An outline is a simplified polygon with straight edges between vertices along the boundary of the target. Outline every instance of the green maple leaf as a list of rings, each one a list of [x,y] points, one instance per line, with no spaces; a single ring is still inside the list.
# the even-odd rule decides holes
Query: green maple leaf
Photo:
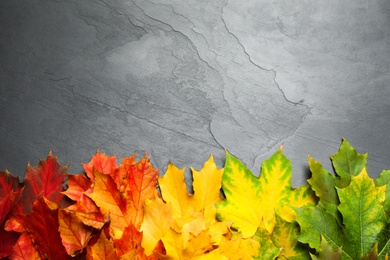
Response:
[[[299,237],[299,241],[309,244],[310,247],[316,249],[317,251],[321,251],[321,239],[322,235],[333,249],[337,249],[344,244],[346,239],[344,234],[342,230],[343,228],[335,217],[329,212],[324,207],[320,201],[316,207],[310,207],[298,208],[296,209],[297,215],[297,221],[301,228],[301,233]]]
[[[335,154],[331,156],[332,162],[337,175],[341,177],[338,182],[337,187],[342,188],[348,186],[350,182],[351,176],[356,176],[361,173],[366,164],[368,154],[360,154],[356,152],[356,151],[350,144],[346,139],[343,139],[339,151]]]
[[[386,216],[383,207],[383,203],[385,199],[385,187],[376,187],[373,180],[368,175],[364,167],[363,170],[358,176],[352,176],[351,183],[348,187],[342,189],[338,189],[338,193],[340,201],[339,209],[343,217],[343,221],[345,226],[345,230],[347,241],[343,248],[353,259],[356,259],[367,255],[374,246],[378,238],[378,236],[386,225]]]
[[[312,173],[312,177],[308,181],[312,188],[320,199],[322,206],[331,214],[336,218],[339,223],[341,223],[341,215],[337,208],[339,204],[339,200],[336,189],[336,183],[338,182],[338,178],[336,176],[332,175],[322,167],[321,163],[318,162],[309,156],[309,161],[310,169]]]
[[[329,174],[320,164],[309,157],[309,162],[313,175],[309,182],[319,198],[319,203],[314,207],[295,208],[297,215],[297,221],[302,229],[298,240],[303,243],[307,243],[312,248],[316,250],[320,258],[324,249],[321,243],[322,236],[333,250],[342,249],[342,259],[363,259],[375,258],[384,259],[390,248],[390,233],[386,226],[388,221],[383,204],[385,200],[386,185],[390,180],[389,173],[383,172],[375,183],[368,175],[366,169],[367,154],[362,155],[357,153],[347,141],[344,139],[339,151],[332,158],[335,169],[339,177]]]
[[[323,236],[321,239],[321,243],[320,252],[318,256],[311,254],[312,259],[314,260],[329,259],[336,260],[340,260],[342,256],[342,252],[341,248],[340,248],[336,250],[333,249],[328,242]]]
[[[378,187],[386,185],[386,198],[384,204],[384,209],[386,213],[390,216],[390,176],[390,170],[383,170],[382,172],[375,181],[376,186],[378,186]]]

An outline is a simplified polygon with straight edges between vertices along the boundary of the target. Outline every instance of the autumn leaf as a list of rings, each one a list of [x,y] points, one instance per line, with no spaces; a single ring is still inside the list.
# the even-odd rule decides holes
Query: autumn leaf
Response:
[[[19,238],[15,244],[13,248],[12,254],[10,255],[9,259],[16,260],[24,260],[37,259],[41,259],[40,255],[35,246],[33,243],[31,236],[29,233],[25,232],[25,233],[21,234]]]
[[[32,212],[32,207],[38,197],[43,196],[47,199],[65,206],[67,202],[62,192],[64,191],[64,183],[66,178],[67,166],[61,166],[58,162],[57,157],[52,156],[51,151],[45,160],[41,160],[37,166],[32,167],[29,163],[26,170],[26,175],[24,179],[22,192],[20,196],[14,194],[18,199],[16,202],[14,207],[10,210],[8,218],[5,224],[5,229],[10,231],[11,230],[18,232],[24,232],[24,227],[23,218]]]
[[[77,174],[73,175],[68,175],[67,185],[68,187],[65,191],[61,193],[65,195],[74,201],[76,201],[80,200],[80,197],[91,188],[92,182],[83,174]]]
[[[319,254],[318,256],[311,254],[312,259],[314,260],[329,259],[336,260],[340,260],[342,256],[342,253],[341,248],[340,248],[336,250],[333,249],[328,242],[324,237],[321,238],[321,242]]]
[[[2,229],[0,229],[0,259],[3,258],[10,256],[13,250],[13,248],[18,239],[20,235],[20,234],[17,233],[12,231],[9,232]]]
[[[270,158],[262,163],[262,172],[257,179],[242,162],[228,153],[226,153],[226,158],[225,169],[222,181],[222,188],[227,199],[217,205],[217,217],[221,220],[233,222],[232,227],[243,233],[244,238],[253,237],[263,218],[267,231],[272,233],[275,223],[275,212],[287,221],[293,221],[295,218],[295,214],[288,204],[293,201],[295,205],[315,205],[315,196],[307,187],[303,186],[297,189],[291,188],[291,177],[292,173],[291,164],[280,149]]]
[[[276,247],[280,248],[280,255],[287,259],[311,259],[307,249],[304,244],[300,243],[298,240],[299,228],[298,224],[294,221],[295,222],[288,222],[283,219],[276,214],[276,224],[273,231],[272,236],[272,240]]]
[[[216,212],[214,204],[221,201],[220,194],[221,181],[223,169],[218,169],[211,155],[199,172],[191,167],[194,181],[193,188],[195,194],[188,194],[184,180],[184,169],[178,169],[174,164],[170,163],[164,176],[159,178],[159,184],[165,204],[157,195],[154,200],[147,204],[145,208],[145,218],[141,228],[144,233],[145,239],[142,243],[148,255],[155,246],[155,243],[161,240],[166,248],[166,257],[176,259],[190,255],[200,257],[200,251],[204,252],[218,242],[223,234],[227,232],[227,224],[217,224],[215,216]],[[200,249],[198,243],[203,245]]]
[[[140,227],[143,218],[144,204],[146,199],[150,199],[154,196],[157,180],[158,170],[154,169],[149,161],[147,155],[136,163],[127,163],[133,159],[124,159],[120,167],[120,171],[125,171],[126,175],[123,175],[125,179],[118,185],[112,177],[108,174],[104,174],[96,170],[94,172],[94,177],[93,190],[86,195],[94,201],[99,208],[105,218],[110,218],[110,227],[114,238],[119,239],[122,235],[125,229],[131,223],[137,227]]]
[[[97,229],[101,229],[109,220],[108,216],[105,218],[93,200],[88,197],[84,194],[82,194],[79,199],[76,203],[64,209],[64,210],[68,212],[76,215],[85,225],[93,227]]]
[[[385,200],[385,196],[387,180],[385,174],[376,181],[376,186],[372,179],[368,176],[365,163],[367,156],[357,154],[355,150],[344,140],[336,157],[338,161],[338,170],[335,165],[336,172],[344,171],[339,175],[341,179],[345,179],[341,183],[345,184],[348,179],[348,185],[342,188],[338,187],[338,177],[334,177],[322,169],[321,165],[313,160],[309,159],[313,173],[312,181],[313,187],[320,199],[318,205],[314,207],[310,207],[296,208],[297,216],[297,220],[301,229],[301,233],[298,240],[304,243],[308,243],[310,247],[316,249],[318,254],[322,249],[321,238],[325,239],[327,244],[334,250],[341,249],[342,259],[353,259],[368,258],[374,256],[384,259],[389,249],[390,239],[390,235],[387,231],[387,217],[385,213],[383,204]],[[336,194],[333,193],[332,185],[336,188]],[[361,169],[360,173],[356,175],[356,169]],[[323,187],[320,186],[320,180],[323,180]],[[338,217],[341,212],[342,217]]]
[[[59,228],[58,211],[58,205],[45,199],[44,197],[40,196],[33,205],[33,209],[32,213],[25,217],[25,224],[27,232],[30,233],[37,246],[39,252],[42,258],[55,259],[71,259],[66,252],[61,239],[59,231],[58,233]]]
[[[158,243],[170,230],[173,225],[174,219],[171,204],[165,204],[157,195],[156,198],[146,203],[145,208],[144,220],[140,230],[143,234],[142,246],[145,250],[145,255],[151,255],[155,247]]]
[[[90,162],[86,164],[83,164],[84,169],[91,182],[94,182],[94,172],[97,171],[103,174],[108,174],[106,175],[114,176],[117,168],[116,163],[116,156],[108,156],[104,154],[101,153],[100,150],[97,150],[96,154],[92,156],[92,158]]]
[[[67,254],[74,256],[80,251],[85,248],[89,241],[91,235],[93,231],[93,228],[85,225],[77,216],[75,213],[70,213],[63,210],[59,210],[58,212],[59,228],[59,232],[62,240],[62,244],[63,244],[66,250]]]
[[[123,235],[119,240],[114,239],[114,246],[116,250],[117,255],[121,257],[121,259],[159,259],[154,255],[146,256],[144,249],[141,245],[142,237],[142,233],[137,230],[133,224],[130,224],[124,231]]]
[[[347,140],[343,138],[342,143],[338,152],[331,156],[332,162],[336,173],[340,178],[337,184],[337,187],[342,188],[348,186],[351,178],[351,176],[356,176],[361,173],[366,164],[368,154],[360,154],[356,152],[356,151],[350,144]]]
[[[67,183],[68,188],[65,192],[61,192],[65,195],[76,202],[76,203],[64,209],[66,211],[71,214],[75,214],[85,225],[93,227],[97,229],[101,229],[108,220],[108,216],[105,218],[93,200],[85,195],[91,193],[93,188],[92,183],[84,174],[78,174],[76,175],[69,175]]]
[[[333,249],[339,248],[344,244],[346,240],[344,232],[342,231],[343,229],[342,223],[339,223],[337,218],[328,211],[325,208],[320,201],[316,207],[312,207],[296,208],[297,214],[297,221],[299,224],[301,229],[301,233],[298,240],[304,243],[308,243],[310,247],[315,249],[320,252],[321,248],[321,237],[324,237]]]
[[[383,170],[376,180],[375,181],[376,186],[379,187],[386,185],[386,198],[384,204],[384,209],[387,214],[388,215],[390,216],[390,175],[390,170]]]
[[[339,200],[338,195],[336,189],[336,184],[340,181],[336,176],[332,175],[322,167],[321,163],[316,161],[309,156],[309,163],[312,176],[308,181],[311,186],[311,188],[315,191],[316,195],[320,200],[322,205],[328,212],[334,216],[339,223],[342,222],[340,213],[337,208],[339,204]]]
[[[59,164],[57,157],[54,157],[50,152],[46,160],[41,160],[37,166],[33,167],[29,165],[27,166],[26,175],[24,182],[25,186],[22,195],[21,199],[25,202],[24,211],[27,215],[32,211],[32,206],[36,200],[37,196],[43,196],[48,200],[60,204],[62,201],[64,196],[62,193],[64,190],[64,184],[66,177],[67,170],[67,166],[64,167]]]
[[[385,199],[385,187],[376,187],[373,180],[368,175],[364,167],[362,171],[358,176],[351,176],[351,184],[347,187],[342,189],[338,189],[338,193],[340,201],[339,209],[343,217],[343,222],[345,226],[346,236],[347,243],[343,247],[343,251],[347,252],[353,259],[356,259],[367,255],[376,243],[378,234],[382,231],[386,223],[386,216],[382,205]]]
[[[14,177],[10,172],[6,171],[0,171],[0,225],[2,225],[8,214],[11,210],[14,205],[19,198],[21,194],[22,190],[22,186],[19,182],[19,178],[18,177]]]
[[[113,260],[119,259],[119,258],[116,253],[113,242],[108,239],[105,233],[106,232],[100,232],[99,238],[98,238],[97,242],[92,245],[87,252],[87,259],[99,259],[104,260],[108,259]]]

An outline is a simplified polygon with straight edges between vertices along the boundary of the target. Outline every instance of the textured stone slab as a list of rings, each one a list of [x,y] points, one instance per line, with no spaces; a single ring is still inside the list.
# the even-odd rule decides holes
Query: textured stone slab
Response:
[[[336,152],[342,137],[346,137],[360,152],[370,151],[369,169],[374,177],[382,168],[390,168],[389,160],[390,78],[390,4],[385,1],[363,1],[286,3],[279,1],[181,1],[177,0],[91,1],[6,1],[0,2],[0,82],[1,92],[0,115],[0,167],[22,176],[27,160],[34,164],[52,149],[62,163],[71,163],[70,172],[81,172],[80,160],[86,162],[97,148],[109,154],[117,154],[118,158],[148,151],[155,166],[164,170],[170,160],[180,167],[191,166],[199,168],[212,152],[219,166],[223,166],[225,148],[245,162],[255,173],[259,172],[261,162],[273,153],[283,142],[288,157],[293,161],[295,185],[305,183],[308,152],[331,170],[328,156]]]

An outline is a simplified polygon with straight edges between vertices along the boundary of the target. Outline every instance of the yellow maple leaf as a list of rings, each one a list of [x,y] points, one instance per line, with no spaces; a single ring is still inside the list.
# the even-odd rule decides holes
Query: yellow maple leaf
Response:
[[[316,200],[313,192],[304,186],[294,190],[291,186],[292,169],[290,161],[283,155],[282,148],[270,158],[263,162],[261,175],[257,179],[242,162],[228,153],[226,155],[226,161],[222,184],[223,190],[226,196],[226,200],[216,205],[217,207],[217,216],[220,220],[231,221],[233,222],[232,226],[242,233],[244,238],[252,237],[258,228],[263,219],[265,226],[268,232],[272,233],[275,223],[275,212],[286,221],[292,221],[296,218],[295,213],[290,206],[293,205],[301,206],[306,205],[314,205]]]
[[[223,169],[218,169],[212,156],[208,160],[200,171],[192,170],[194,181],[193,186],[194,190],[194,194],[188,194],[184,180],[184,169],[179,169],[171,163],[168,166],[167,172],[164,176],[159,178],[159,184],[164,202],[158,197],[146,204],[145,211],[144,220],[140,230],[144,233],[144,238],[142,244],[147,255],[151,253],[158,241],[162,241],[166,250],[166,257],[170,259],[194,259],[200,255],[212,248],[214,244],[218,244],[222,236],[228,232],[228,225],[224,221],[222,225],[216,221],[216,210],[214,204],[221,201],[220,192]]]

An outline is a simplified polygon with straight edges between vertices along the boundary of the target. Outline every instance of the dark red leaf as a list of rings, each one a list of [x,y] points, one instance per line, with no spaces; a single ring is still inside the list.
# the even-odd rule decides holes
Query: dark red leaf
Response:
[[[19,234],[15,232],[8,232],[0,228],[0,258],[7,257],[11,255],[13,248],[18,239],[20,235],[21,234]]]
[[[42,258],[53,259],[59,260],[62,259],[71,259],[66,252],[61,239],[59,231],[58,233],[59,228],[58,213],[58,204],[49,201],[44,198],[45,197],[39,196],[33,206],[33,212],[29,215],[25,217],[24,222],[27,231],[31,234],[39,252],[40,252]]]
[[[19,178],[18,177],[14,177],[12,174],[7,171],[0,171],[0,225],[2,225],[9,212],[13,206],[20,196],[20,195],[22,191],[22,186],[19,182]]]

